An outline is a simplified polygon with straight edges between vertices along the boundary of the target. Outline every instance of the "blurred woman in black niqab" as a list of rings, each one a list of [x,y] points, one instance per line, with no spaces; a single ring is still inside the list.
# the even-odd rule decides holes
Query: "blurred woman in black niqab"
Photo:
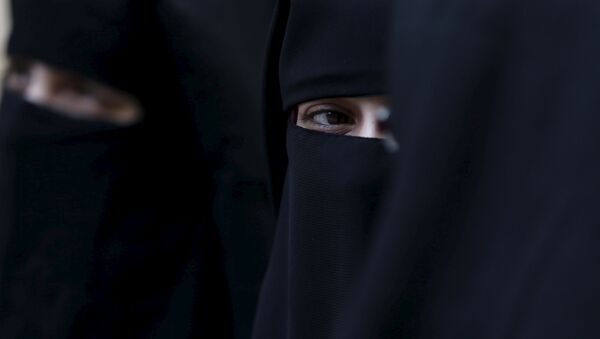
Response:
[[[211,193],[210,176],[201,165],[193,134],[193,121],[182,108],[163,31],[159,30],[154,1],[54,1],[18,0],[12,2],[14,27],[8,49],[10,57],[38,61],[118,89],[137,98],[143,110],[143,121],[130,126],[120,126],[104,122],[75,119],[55,110],[29,102],[19,93],[9,90],[4,93],[0,115],[1,214],[0,237],[0,334],[1,338],[138,338],[152,336],[166,311],[172,289],[191,254],[193,241],[201,241],[200,249],[211,259],[195,269],[203,275],[203,307],[212,309],[212,319],[203,323],[219,327],[222,337],[229,337],[228,302],[217,252],[218,242],[203,226],[201,239],[196,238],[198,226],[210,224],[210,204],[205,204]]]
[[[331,333],[333,323],[345,303],[363,255],[377,206],[384,192],[388,154],[381,139],[358,137],[352,132],[351,113],[329,107],[313,113],[315,125],[302,127],[300,116],[304,103],[325,99],[329,103],[344,98],[378,103],[374,107],[385,108],[385,100],[374,99],[385,95],[382,66],[389,0],[349,1],[320,0],[300,1],[280,1],[273,27],[266,82],[265,96],[268,144],[274,197],[279,209],[277,232],[270,264],[262,289],[253,338],[327,338]],[[321,132],[328,130],[347,136]]]
[[[401,1],[396,8],[392,54],[393,105],[392,122],[401,150],[396,155],[390,195],[355,303],[338,324],[338,338],[433,338],[599,338],[600,292],[599,250],[600,224],[600,157],[599,113],[600,64],[599,25],[600,5],[597,1],[451,1]]]

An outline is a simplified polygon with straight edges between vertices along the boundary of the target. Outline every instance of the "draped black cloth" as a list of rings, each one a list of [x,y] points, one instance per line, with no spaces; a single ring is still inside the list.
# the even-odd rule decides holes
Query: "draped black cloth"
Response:
[[[343,309],[362,261],[371,233],[371,225],[385,190],[388,167],[388,154],[379,140],[332,135],[306,130],[291,124],[288,129],[288,146],[289,166],[270,266],[262,290],[254,333],[254,338],[328,338],[331,334],[334,321]]]
[[[600,273],[596,268],[600,255],[598,246],[600,214],[598,207],[600,137],[597,132],[600,103],[596,90],[600,87],[599,4],[594,1],[430,1],[400,1],[395,11],[391,62],[394,106],[393,127],[401,149],[396,153],[391,190],[354,305],[338,324],[337,338],[597,338],[600,334],[597,321],[600,310]]]
[[[349,297],[372,231],[371,225],[385,191],[389,157],[381,140],[327,134],[303,129],[290,122],[290,112],[301,102],[322,98],[384,95],[383,62],[389,1],[280,1],[272,31],[265,90],[266,128],[273,193],[279,209],[277,228],[270,264],[262,287],[253,337],[257,339],[266,338],[327,338],[332,335],[333,326]]]
[[[181,88],[185,110],[193,114],[203,152],[206,156],[205,164],[210,167],[214,184],[214,190],[211,206],[223,249],[224,268],[231,297],[234,333],[236,338],[249,338],[252,326],[260,284],[265,272],[273,236],[274,220],[272,208],[268,199],[266,166],[262,136],[262,117],[260,105],[263,57],[274,0],[167,0],[160,2],[158,13],[177,67],[176,72]],[[180,306],[173,305],[172,309],[178,309],[189,302],[182,292],[190,289],[190,284],[184,282],[178,289],[177,293]],[[181,317],[175,311],[169,314],[171,328],[182,327]],[[195,317],[194,322],[200,333],[206,333],[204,329],[214,324],[201,324],[200,317]],[[210,315],[210,308],[205,311]],[[208,316],[201,319],[212,319]]]
[[[210,312],[211,321],[203,321],[205,334],[218,329],[223,337],[229,337],[231,329],[230,306],[216,231],[212,227],[210,199],[213,189],[210,172],[201,165],[202,154],[195,144],[192,117],[182,109],[174,63],[158,21],[155,2],[125,1],[47,1],[19,0],[13,2],[13,30],[9,45],[9,55],[45,62],[129,92],[139,99],[143,107],[144,121],[132,127],[120,127],[88,121],[76,121],[44,108],[26,103],[19,94],[6,91],[0,112],[0,142],[2,203],[0,233],[0,338],[127,338],[156,337],[157,326],[167,311],[173,289],[191,255],[196,242],[197,260],[192,273],[202,275],[195,298],[203,302],[196,312],[205,316]],[[168,333],[170,339],[179,333]]]

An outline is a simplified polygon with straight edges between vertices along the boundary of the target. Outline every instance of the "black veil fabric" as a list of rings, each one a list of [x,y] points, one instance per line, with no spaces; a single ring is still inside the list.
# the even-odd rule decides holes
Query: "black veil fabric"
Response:
[[[385,191],[388,166],[388,153],[379,140],[332,135],[308,130],[290,124],[288,128],[288,146],[289,166],[270,266],[263,285],[254,332],[254,338],[327,338],[331,335],[333,322],[345,305],[371,234],[371,225]]]
[[[279,63],[279,80],[284,112],[288,112],[296,104],[322,97],[345,97],[381,94],[386,91],[381,63],[372,61],[382,61],[388,21],[387,16],[389,5],[387,1],[373,1],[367,4],[363,1],[291,1]]]
[[[144,121],[131,127],[121,127],[89,121],[78,121],[24,101],[20,94],[6,91],[0,112],[0,125],[2,201],[13,205],[8,209],[2,208],[0,256],[0,338],[127,338],[156,337],[156,329],[167,311],[172,291],[192,253],[193,242],[211,245],[198,249],[201,260],[194,269],[205,278],[200,285],[203,308],[212,305],[212,324],[229,337],[229,303],[222,270],[217,234],[212,230],[210,205],[204,203],[211,197],[212,187],[209,173],[201,165],[201,155],[193,136],[193,119],[182,109],[171,56],[167,52],[165,37],[156,19],[156,3],[135,1],[51,1],[19,0],[12,3],[14,28],[9,43],[9,55],[41,61],[127,91],[138,98],[143,107]]]
[[[393,127],[402,151],[396,153],[390,194],[357,297],[353,306],[338,323],[337,338],[595,338],[599,337],[600,274],[596,268],[599,259],[598,240],[600,171],[598,123],[600,67],[596,61],[600,55],[598,17],[600,5],[593,1],[403,1],[396,8],[391,62],[394,106]]]
[[[305,101],[331,97],[345,97],[384,94],[386,86],[381,65],[384,59],[390,1],[377,0],[368,4],[363,1],[296,1],[285,0],[277,2],[271,27],[271,34],[266,59],[264,92],[265,130],[273,199],[278,208],[287,165],[285,153],[286,127],[290,111],[296,105]]]
[[[36,58],[54,66],[72,71],[109,85],[129,91],[134,90],[131,63],[140,59],[140,36],[143,25],[148,24],[153,2],[142,3],[138,1],[119,1],[115,0],[85,1],[54,0],[48,1],[24,0],[26,1],[11,1],[13,27],[7,52],[13,57]]]
[[[270,264],[261,290],[253,338],[328,338],[332,335],[333,325],[348,299],[371,234],[371,225],[385,191],[389,157],[381,140],[332,135],[303,129],[290,122],[290,111],[303,101],[332,97],[384,94],[382,66],[387,19],[387,1],[280,1],[274,21],[269,52],[265,99],[267,137],[273,192],[279,211],[277,227]]]

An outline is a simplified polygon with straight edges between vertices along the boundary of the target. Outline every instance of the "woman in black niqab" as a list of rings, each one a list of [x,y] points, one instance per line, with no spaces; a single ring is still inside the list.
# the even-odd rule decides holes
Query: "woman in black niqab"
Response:
[[[27,102],[18,92],[5,91],[0,112],[0,142],[2,197],[0,236],[0,338],[139,338],[154,335],[157,325],[166,312],[173,287],[190,255],[198,222],[208,222],[210,206],[202,206],[211,191],[209,176],[198,163],[198,151],[194,146],[192,121],[181,108],[166,42],[157,20],[154,1],[55,1],[17,0],[12,3],[14,27],[8,49],[10,57],[36,60],[119,89],[136,97],[143,108],[144,121],[129,127],[69,118],[59,112]],[[211,286],[214,280],[222,279],[218,270],[207,264],[196,268],[206,277],[201,286],[211,292],[204,302],[211,305],[218,298],[221,306],[213,308],[212,324],[222,324],[221,309],[229,307],[219,285]],[[213,250],[217,241],[202,237],[203,250]],[[228,336],[229,327],[221,326],[223,338]]]
[[[397,338],[399,333],[411,338],[599,338],[600,272],[596,269],[600,254],[597,244],[599,237],[600,150],[598,89],[600,85],[599,4],[594,1],[455,1],[403,1],[396,7],[392,54],[393,100],[392,126],[403,151],[396,153],[391,196],[386,206],[355,304],[338,324],[337,338]]]
[[[385,94],[382,69],[388,1],[324,1],[320,0],[300,1],[279,1],[269,54],[265,99],[268,141],[273,191],[279,210],[277,230],[270,265],[262,288],[253,338],[328,338],[331,334],[333,323],[345,303],[362,259],[374,215],[385,187],[388,154],[381,140],[328,134],[304,129],[296,125],[290,115],[298,104],[315,99],[341,97],[360,97]]]

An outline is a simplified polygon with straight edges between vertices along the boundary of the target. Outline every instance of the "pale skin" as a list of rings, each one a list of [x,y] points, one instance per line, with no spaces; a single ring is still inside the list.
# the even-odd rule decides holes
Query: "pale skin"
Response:
[[[374,138],[383,139],[387,137],[387,129],[384,127],[389,105],[388,100],[385,96],[367,96],[363,97],[347,97],[329,98],[321,99],[305,102],[297,106],[295,113],[297,117],[296,123],[300,127],[311,130],[339,135],[343,135],[367,138]]]
[[[48,108],[59,114],[76,119],[104,122],[124,126],[131,125],[140,121],[142,117],[142,110],[138,101],[131,95],[76,74],[56,68],[42,62],[21,60],[12,60],[6,80],[6,88],[21,94],[25,100],[33,104]]]

